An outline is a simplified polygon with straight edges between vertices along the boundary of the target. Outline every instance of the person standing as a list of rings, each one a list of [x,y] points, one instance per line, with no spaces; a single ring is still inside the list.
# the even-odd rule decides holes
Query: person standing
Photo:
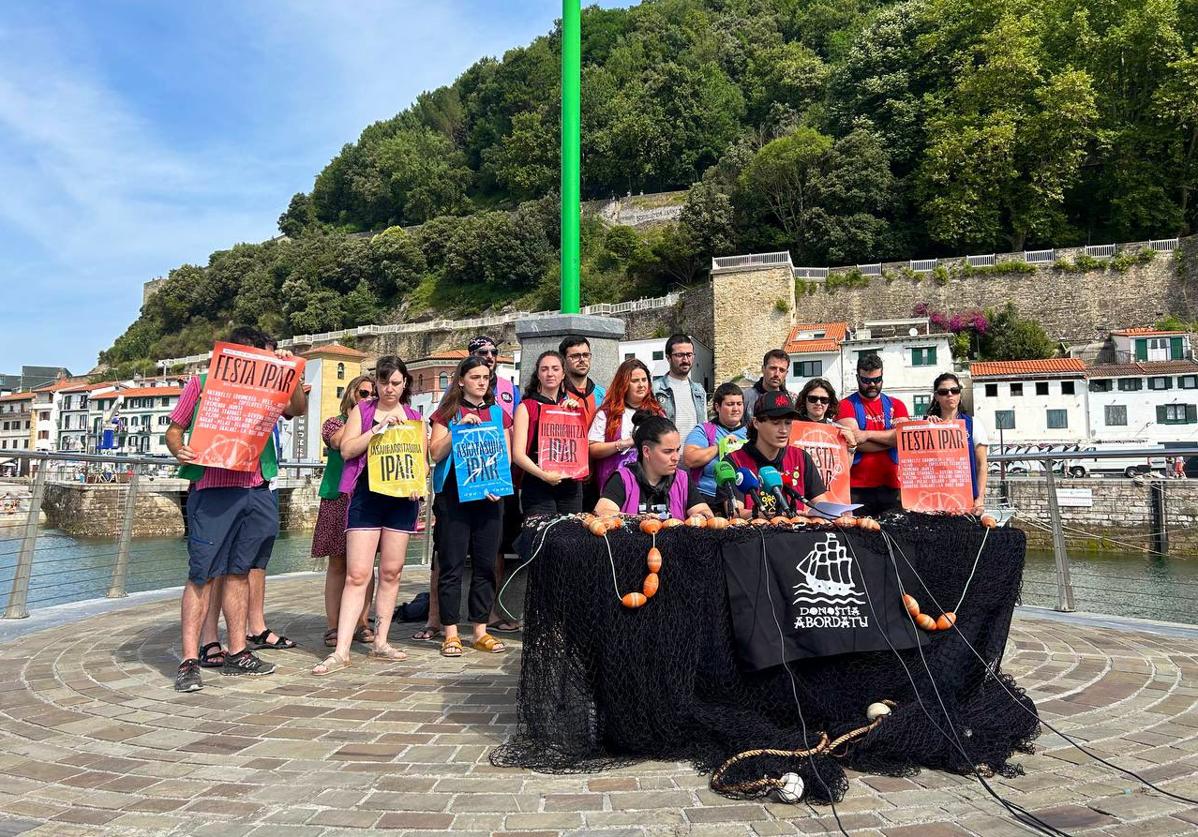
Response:
[[[713,509],[718,508],[714,470],[717,462],[747,440],[747,427],[744,421],[743,395],[740,387],[732,383],[724,383],[715,390],[713,401],[714,419],[697,425],[686,439],[683,457],[684,465],[691,469],[690,477],[696,484],[706,503]]]
[[[895,422],[910,416],[904,403],[883,393],[883,362],[876,354],[867,354],[859,358],[856,371],[858,390],[840,402],[837,415],[838,422],[853,431],[857,444],[850,476],[851,495],[853,503],[862,505],[858,514],[875,517],[901,507],[898,477]]]
[[[392,497],[371,490],[367,463],[368,449],[374,436],[405,421],[422,422],[421,415],[410,406],[411,376],[400,357],[389,355],[378,358],[375,369],[376,399],[359,401],[350,414],[339,446],[345,463],[341,483],[341,490],[351,494],[347,525],[347,574],[340,607],[336,648],[311,671],[315,676],[324,676],[350,667],[349,652],[358,616],[365,605],[365,590],[373,572],[376,552],[380,554],[376,613],[380,615],[368,657],[390,662],[403,661],[408,655],[388,644],[388,636],[409,538],[415,530],[419,509],[419,497]]]
[[[744,415],[749,416],[753,415],[753,408],[759,396],[767,392],[783,392],[789,394],[785,384],[790,365],[789,355],[781,349],[772,349],[763,356],[760,379],[750,387],[744,390]]]
[[[576,399],[568,397],[564,389],[565,367],[564,359],[557,351],[545,351],[538,357],[533,375],[524,391],[524,396],[516,412],[513,426],[512,459],[522,472],[521,485],[521,509],[524,516],[568,514],[582,512],[582,487],[578,480],[566,477],[558,471],[542,469],[538,455],[540,411],[545,407],[559,407],[581,413],[581,406]]]
[[[375,398],[373,378],[361,374],[350,382],[342,398],[339,415],[328,418],[322,426],[322,439],[326,446],[326,465],[319,490],[320,504],[312,541],[312,557],[328,559],[324,588],[327,629],[323,638],[326,647],[335,647],[340,607],[346,576],[346,529],[350,494],[341,491],[340,483],[345,465],[339,449],[348,415],[361,400]],[[373,598],[373,573],[365,597],[366,606],[362,609],[353,638],[358,642],[373,642],[374,635],[367,623],[369,603]]]
[[[972,514],[981,515],[985,510],[985,498],[987,475],[987,452],[990,438],[985,424],[976,417],[961,411],[960,406],[962,387],[956,374],[945,372],[936,378],[933,385],[933,399],[926,416],[934,421],[947,421],[962,420],[966,426],[974,501]]]
[[[669,367],[667,374],[653,379],[652,385],[655,396],[664,411],[665,416],[673,422],[684,440],[693,428],[707,416],[706,393],[702,385],[689,379],[689,375],[694,363],[695,354],[692,338],[683,334],[674,334],[666,341],[665,352]]]
[[[172,413],[166,435],[167,450],[182,464],[180,475],[194,483],[187,500],[189,570],[181,604],[182,660],[176,674],[175,691],[195,692],[203,687],[199,669],[201,632],[212,596],[219,596],[227,628],[227,650],[218,653],[222,676],[261,676],[273,673],[276,666],[260,659],[246,647],[250,569],[268,558],[279,529],[279,511],[267,483],[279,472],[275,446],[269,438],[259,455],[259,469],[247,472],[194,465],[197,454],[189,445],[190,431],[201,405],[206,375],[189,379]],[[238,327],[231,332],[227,342],[264,349],[272,340],[255,327]],[[290,418],[303,415],[308,404],[303,388],[297,385],[283,414]],[[219,648],[214,617],[204,638]],[[292,356],[289,351],[275,350],[280,359]]]
[[[490,495],[475,501],[463,502],[460,498],[453,458],[451,427],[495,423],[504,428],[504,439],[510,453],[512,420],[496,405],[490,372],[482,359],[471,356],[459,363],[444,399],[433,415],[430,455],[434,465],[435,507],[439,530],[438,566],[439,570],[438,612],[444,637],[440,653],[447,657],[462,656],[462,643],[458,633],[462,578],[467,555],[471,558],[472,565],[467,614],[473,626],[472,648],[489,653],[500,653],[507,650],[505,645],[487,632],[488,618],[494,606],[496,587],[495,566],[502,534],[503,514],[502,498]]]
[[[635,459],[633,432],[633,415],[640,409],[664,416],[662,408],[652,393],[649,368],[640,359],[630,358],[620,364],[602,403],[592,420],[588,435],[589,454],[595,466],[593,475],[601,491],[608,479],[621,464]]]
[[[857,444],[856,435],[850,428],[838,423],[835,419],[839,409],[839,401],[830,382],[822,378],[814,378],[807,381],[796,398],[795,405],[801,421],[833,425],[839,429],[840,435],[844,440],[850,454],[855,453]]]
[[[470,339],[468,343],[468,352],[472,355],[482,358],[492,373],[495,393],[496,402],[507,415],[514,418],[515,411],[521,401],[521,394],[518,386],[511,380],[498,375],[498,366],[499,352],[498,345],[493,338],[486,335],[479,335]]]
[[[565,360],[566,368],[565,391],[579,402],[586,416],[588,425],[605,397],[606,389],[601,385],[594,382],[590,377],[590,370],[592,362],[592,350],[587,338],[579,336],[568,336],[560,342],[558,350]]]

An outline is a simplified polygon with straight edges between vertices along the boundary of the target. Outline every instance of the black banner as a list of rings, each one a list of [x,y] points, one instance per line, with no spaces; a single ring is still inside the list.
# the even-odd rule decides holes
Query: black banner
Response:
[[[858,534],[835,531],[761,533],[765,536],[721,546],[736,648],[743,664],[750,670],[761,670],[795,660],[860,652],[912,648],[925,639],[912,624],[904,607],[889,556],[866,546],[867,539]],[[904,588],[915,590],[900,558]]]

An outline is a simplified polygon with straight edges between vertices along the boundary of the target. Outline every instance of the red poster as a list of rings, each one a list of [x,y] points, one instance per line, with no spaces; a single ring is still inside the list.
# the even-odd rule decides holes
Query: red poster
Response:
[[[963,420],[938,423],[913,420],[897,425],[898,474],[901,486],[902,507],[910,511],[967,514],[974,507],[967,432]]]
[[[586,419],[583,412],[556,407],[542,406],[539,411],[538,430],[538,463],[543,470],[558,472],[571,479],[585,479],[589,474],[589,463]]]
[[[196,453],[195,464],[251,472],[259,469],[259,456],[296,388],[302,384],[305,360],[297,357],[281,359],[271,352],[241,345],[220,342],[215,345],[206,378],[198,412],[192,425],[188,444]]]
[[[791,426],[790,444],[801,447],[812,457],[827,488],[829,501],[834,503],[851,504],[850,487],[850,477],[851,459],[844,439],[836,425],[795,420]]]

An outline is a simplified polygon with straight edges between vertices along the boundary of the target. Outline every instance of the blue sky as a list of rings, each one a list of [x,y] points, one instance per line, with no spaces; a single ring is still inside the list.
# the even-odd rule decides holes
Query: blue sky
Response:
[[[271,237],[292,193],[310,190],[315,174],[369,123],[399,113],[419,92],[450,82],[480,56],[498,55],[549,30],[561,11],[559,0],[324,0],[205,0],[199,3],[170,0],[5,0],[0,5],[0,372],[17,372],[22,364],[63,365],[82,374],[139,313],[142,283],[184,262],[205,263],[212,250]],[[626,0],[600,0],[603,7],[630,5]]]

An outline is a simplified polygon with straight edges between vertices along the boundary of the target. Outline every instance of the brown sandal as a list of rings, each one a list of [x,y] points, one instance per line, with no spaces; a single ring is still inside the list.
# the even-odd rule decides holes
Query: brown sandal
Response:
[[[461,657],[463,654],[463,648],[461,640],[459,636],[454,636],[444,639],[441,645],[441,655],[445,657]]]
[[[484,633],[484,635],[473,642],[472,647],[476,650],[488,653],[503,653],[508,650],[504,643],[489,633]]]

